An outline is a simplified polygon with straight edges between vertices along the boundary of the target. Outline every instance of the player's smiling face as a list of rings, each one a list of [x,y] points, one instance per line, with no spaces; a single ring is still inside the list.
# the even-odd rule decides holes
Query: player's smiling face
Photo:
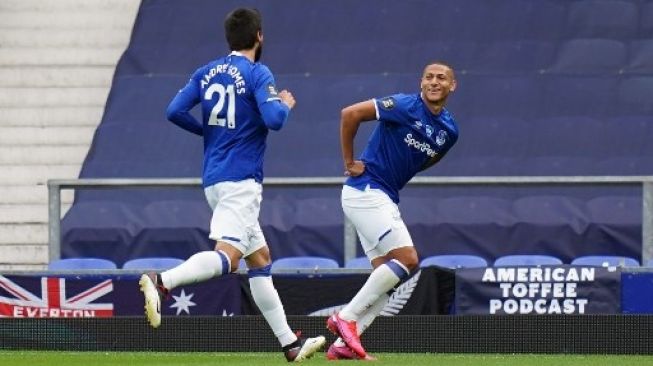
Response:
[[[430,103],[441,103],[445,101],[450,92],[455,90],[456,86],[453,72],[448,66],[437,64],[432,64],[425,67],[421,81],[421,93],[424,100]]]

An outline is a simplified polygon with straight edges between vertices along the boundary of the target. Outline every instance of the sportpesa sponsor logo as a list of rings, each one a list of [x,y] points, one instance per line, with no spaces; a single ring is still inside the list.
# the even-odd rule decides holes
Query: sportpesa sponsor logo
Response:
[[[409,147],[413,147],[418,150],[426,153],[429,157],[433,157],[437,154],[436,151],[431,148],[429,144],[425,142],[421,142],[413,138],[412,134],[408,133],[403,141],[406,142]]]

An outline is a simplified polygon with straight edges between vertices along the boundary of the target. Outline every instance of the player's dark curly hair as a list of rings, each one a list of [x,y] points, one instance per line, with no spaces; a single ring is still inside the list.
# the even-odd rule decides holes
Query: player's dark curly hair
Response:
[[[224,24],[226,38],[230,48],[230,50],[235,51],[253,48],[257,40],[257,36],[258,32],[262,31],[262,18],[260,13],[257,9],[249,8],[240,8],[234,10],[227,15]]]

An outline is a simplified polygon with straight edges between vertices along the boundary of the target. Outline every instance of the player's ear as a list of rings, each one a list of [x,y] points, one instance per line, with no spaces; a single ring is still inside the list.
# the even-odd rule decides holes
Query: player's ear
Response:
[[[451,85],[450,92],[456,91],[455,90],[457,86],[457,82],[454,78],[451,83]]]
[[[257,38],[258,42],[262,42],[263,40],[263,35],[261,31],[258,31],[257,34]]]

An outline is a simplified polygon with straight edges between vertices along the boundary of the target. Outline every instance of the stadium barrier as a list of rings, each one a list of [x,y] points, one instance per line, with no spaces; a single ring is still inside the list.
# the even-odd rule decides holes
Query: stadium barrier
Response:
[[[412,185],[435,186],[435,185],[454,186],[471,185],[476,186],[499,185],[589,185],[642,185],[642,245],[641,262],[646,263],[653,258],[653,176],[591,176],[587,177],[577,176],[544,176],[542,177],[415,177],[408,183]],[[144,188],[179,187],[199,187],[201,183],[200,179],[188,178],[178,178],[176,179],[78,179],[66,180],[52,179],[47,181],[49,209],[48,215],[49,225],[49,255],[51,261],[61,258],[61,189],[108,189],[140,187]],[[344,178],[338,177],[290,177],[286,178],[266,178],[263,185],[288,187],[299,186],[305,187],[334,186],[342,185]],[[357,233],[349,221],[345,218],[343,239],[344,247],[344,254],[343,263],[356,257],[357,243]]]
[[[552,353],[575,354],[653,354],[652,330],[653,316],[647,315],[530,315],[494,316],[419,316],[379,317],[361,338],[369,352],[490,353]],[[51,319],[20,319],[0,318],[0,349],[9,350],[115,351],[212,352],[270,352],[279,351],[279,345],[262,316],[234,317],[164,317],[161,328],[151,329],[143,317]],[[336,339],[325,330],[325,317],[287,316],[290,326],[309,336],[323,333],[330,343]]]

